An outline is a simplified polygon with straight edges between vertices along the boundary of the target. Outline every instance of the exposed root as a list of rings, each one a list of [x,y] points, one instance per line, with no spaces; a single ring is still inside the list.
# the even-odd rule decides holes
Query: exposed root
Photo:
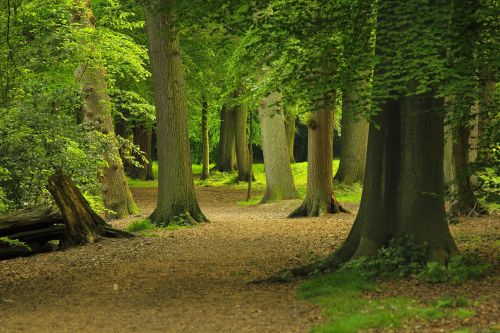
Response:
[[[198,224],[198,223],[209,222],[205,215],[200,211],[193,217],[187,210],[183,213],[175,215],[170,215],[164,214],[163,216],[159,216],[158,210],[155,210],[150,216],[149,218],[153,224],[161,227],[165,227],[172,224],[177,225],[181,225],[192,226]]]
[[[328,213],[352,213],[346,209],[332,196],[329,205],[324,205],[323,206],[319,200],[311,200],[306,197],[306,198],[300,206],[289,214],[287,218],[308,217],[317,217],[325,215]],[[326,208],[325,206],[330,206]]]

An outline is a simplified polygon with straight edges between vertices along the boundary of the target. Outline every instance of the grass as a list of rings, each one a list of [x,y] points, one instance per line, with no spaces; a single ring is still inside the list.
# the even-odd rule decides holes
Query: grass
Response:
[[[195,176],[195,185],[201,187],[229,187],[242,190],[247,188],[247,182],[236,182],[236,173],[228,173],[212,171],[209,179],[205,180],[199,179],[202,169],[202,165],[193,164],[192,169]],[[335,182],[334,187],[336,198],[341,202],[359,203],[361,196],[361,185],[357,184],[348,186]],[[261,198],[255,197],[255,192],[264,192],[266,185],[266,181],[263,163],[257,163],[253,165],[253,169],[255,180],[252,185],[254,196],[250,202],[245,201],[239,203],[242,205],[257,205]],[[300,162],[291,165],[295,183],[297,189],[302,199],[305,196],[307,183],[307,162]],[[158,185],[157,179],[158,171],[157,161],[153,161],[153,172],[155,176],[155,180],[151,181],[145,181],[132,179],[128,179],[130,188],[156,188]],[[333,160],[333,173],[335,174],[339,165],[339,160]]]
[[[467,300],[463,297],[456,297],[444,296],[426,304],[422,304],[412,299],[404,297],[377,297],[377,289],[375,283],[360,275],[349,271],[341,271],[320,276],[302,283],[298,292],[300,297],[314,301],[323,307],[325,315],[329,320],[324,324],[313,328],[312,332],[352,333],[367,329],[382,328],[399,328],[404,320],[416,317],[426,320],[433,320],[450,316],[460,319],[465,319],[475,315],[474,311],[463,307],[469,306]]]
[[[181,229],[188,227],[183,225],[171,224],[166,227],[159,227],[155,225],[148,219],[143,219],[134,221],[127,226],[127,231],[134,233],[138,233],[144,236],[151,237],[156,237],[158,236],[150,231],[165,230],[169,230],[169,231]]]

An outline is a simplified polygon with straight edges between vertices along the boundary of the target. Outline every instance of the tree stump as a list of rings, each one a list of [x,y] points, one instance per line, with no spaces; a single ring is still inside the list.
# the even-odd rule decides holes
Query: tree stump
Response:
[[[134,237],[132,234],[122,231],[114,229],[109,225],[96,213],[92,209],[72,180],[61,172],[59,172],[48,178],[48,189],[61,212],[65,226],[63,241],[65,247],[95,242],[100,236],[107,237]]]

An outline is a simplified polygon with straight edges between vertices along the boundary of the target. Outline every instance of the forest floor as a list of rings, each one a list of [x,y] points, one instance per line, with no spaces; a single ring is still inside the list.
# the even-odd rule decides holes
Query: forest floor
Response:
[[[226,187],[205,187],[196,189],[203,210],[211,222],[176,230],[154,230],[134,239],[104,240],[94,244],[61,251],[0,262],[0,332],[306,332],[325,321],[326,315],[318,305],[297,297],[298,282],[281,284],[254,284],[250,282],[268,277],[281,270],[308,263],[328,254],[341,244],[351,227],[355,214],[339,214],[318,218],[286,219],[287,214],[301,202],[296,200],[253,206],[235,204],[246,196],[243,190]],[[396,294],[419,299],[438,297],[443,294],[466,295],[474,305],[474,316],[465,318],[440,318],[431,322],[411,320],[398,329],[380,330],[386,332],[448,332],[466,326],[473,330],[498,328],[500,288],[498,276],[493,275],[479,281],[471,281],[459,286],[444,285],[420,286],[414,281],[393,282],[380,286],[375,295],[364,297],[389,297]],[[451,228],[461,249],[470,247],[482,250],[481,256],[495,265],[498,257],[499,216],[471,218]],[[134,196],[142,211],[141,216],[112,222],[116,228],[125,228],[132,220],[147,217],[156,205],[156,188],[133,189]],[[357,204],[346,204],[347,208],[356,213]]]

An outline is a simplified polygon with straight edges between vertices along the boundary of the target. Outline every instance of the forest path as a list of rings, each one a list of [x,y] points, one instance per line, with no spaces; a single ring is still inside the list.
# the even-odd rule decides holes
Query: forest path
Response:
[[[280,270],[309,262],[318,256],[325,256],[345,238],[354,218],[355,214],[338,214],[321,218],[285,219],[286,215],[299,204],[298,200],[247,207],[234,204],[245,197],[244,192],[228,188],[198,188],[197,192],[203,210],[211,222],[180,230],[155,232],[161,237],[124,240],[107,240],[90,245],[57,252],[0,262],[0,332],[307,332],[313,324],[321,321],[319,308],[296,297],[296,284],[250,284],[252,280],[265,278]],[[156,189],[136,189],[134,195],[145,218],[154,209],[156,202]],[[125,227],[131,220],[120,220],[113,223],[116,227]]]

